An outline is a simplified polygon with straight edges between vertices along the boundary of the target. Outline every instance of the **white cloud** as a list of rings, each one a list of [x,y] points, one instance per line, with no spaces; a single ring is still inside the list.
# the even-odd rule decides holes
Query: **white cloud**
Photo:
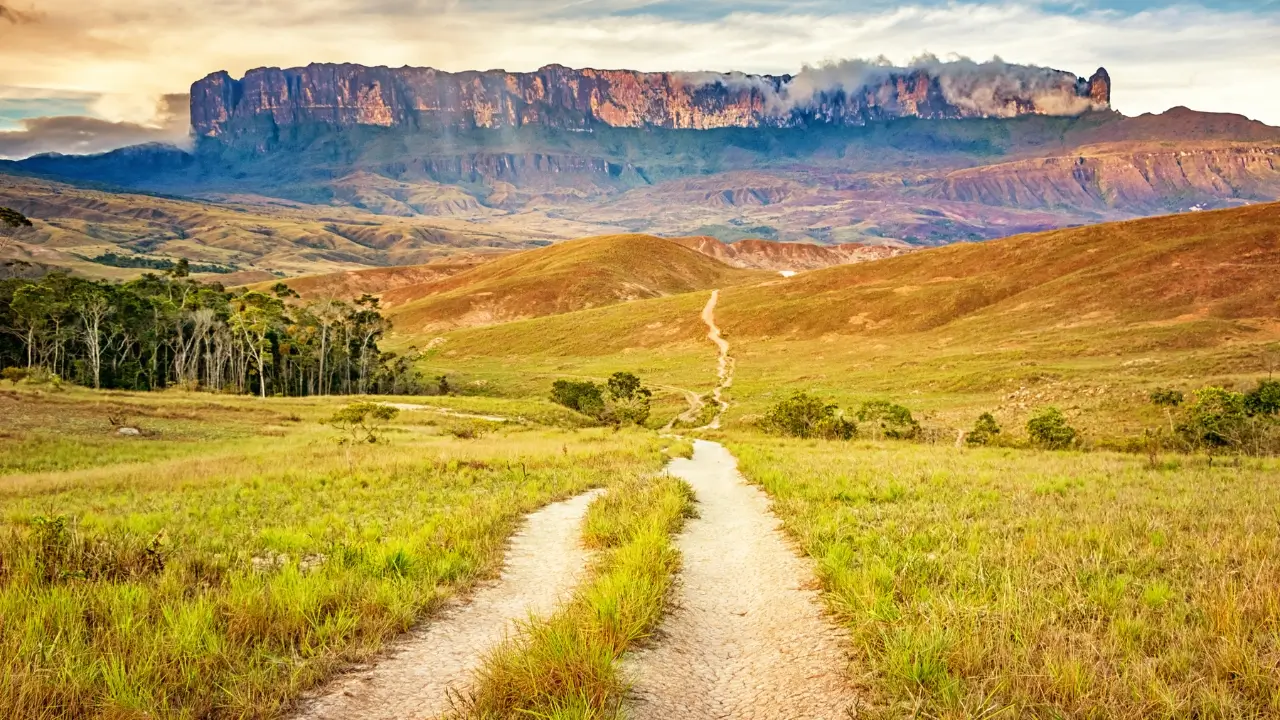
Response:
[[[144,122],[160,94],[185,91],[191,82],[218,68],[237,74],[261,65],[290,66],[322,61],[393,65],[429,65],[450,70],[503,68],[524,71],[548,63],[647,70],[739,70],[749,72],[794,72],[807,63],[883,55],[900,64],[927,51],[1055,67],[1086,75],[1102,65],[1112,72],[1116,108],[1131,115],[1185,104],[1199,110],[1237,112],[1280,126],[1280,93],[1275,92],[1274,68],[1280,67],[1280,21],[1272,14],[1215,11],[1187,6],[1133,14],[1091,9],[1067,16],[1045,9],[1039,2],[918,5],[886,10],[776,14],[743,12],[706,20],[682,21],[646,15],[568,14],[563,10],[582,6],[571,2],[490,2],[483,11],[456,0],[322,0],[263,3],[252,0],[228,0],[215,6],[193,0],[45,0],[39,4],[40,22],[0,28],[0,83],[99,94],[107,98],[95,111],[108,120]],[[612,2],[614,8],[637,4]]]

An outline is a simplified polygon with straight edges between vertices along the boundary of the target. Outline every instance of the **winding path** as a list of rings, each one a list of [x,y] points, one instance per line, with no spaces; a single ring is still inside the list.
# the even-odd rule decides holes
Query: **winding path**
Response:
[[[547,507],[528,516],[523,530],[513,537],[501,577],[478,590],[469,601],[453,601],[446,609],[392,647],[389,655],[370,669],[347,676],[330,685],[323,696],[303,700],[293,720],[425,720],[438,717],[450,709],[450,695],[465,691],[485,653],[504,640],[518,621],[527,620],[530,614],[545,616],[573,591],[587,563],[588,555],[580,544],[581,521],[598,490]]]
[[[701,316],[703,321],[709,328],[708,337],[719,349],[718,370],[718,384],[713,393],[714,402],[718,405],[718,410],[709,424],[699,429],[720,429],[723,416],[730,406],[724,398],[724,391],[732,386],[735,367],[735,362],[730,353],[730,345],[723,337],[722,333],[715,320],[715,313],[721,290],[715,290],[704,309]]]
[[[673,610],[653,647],[635,653],[625,663],[634,684],[627,715],[634,720],[740,720],[754,718],[773,720],[832,720],[848,718],[857,698],[848,671],[850,661],[846,635],[825,616],[814,583],[811,563],[798,557],[782,534],[765,493],[742,480],[732,455],[716,442],[696,441],[692,460],[674,459],[667,470],[691,484],[699,500],[699,519],[691,520],[678,541],[684,567]]]

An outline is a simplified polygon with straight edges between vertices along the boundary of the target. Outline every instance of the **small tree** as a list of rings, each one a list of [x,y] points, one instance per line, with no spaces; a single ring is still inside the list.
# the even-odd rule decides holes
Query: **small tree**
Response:
[[[447,375],[442,375],[437,377],[437,391],[440,396],[447,396],[451,394],[452,390]]]
[[[349,446],[360,444],[377,444],[381,439],[381,434],[386,424],[395,418],[400,411],[396,408],[374,402],[360,402],[350,404],[338,411],[328,420],[329,424],[339,431],[342,435],[338,441],[340,445]]]
[[[991,413],[983,413],[978,419],[974,427],[966,437],[966,443],[971,446],[987,446],[994,442],[1001,433],[1001,429],[997,421]]]
[[[1245,395],[1218,387],[1206,387],[1196,392],[1194,403],[1188,407],[1182,423],[1176,429],[1192,446],[1205,448],[1211,455],[1215,450],[1239,447],[1244,441],[1248,415]]]
[[[920,426],[906,407],[883,400],[864,402],[857,412],[857,418],[860,423],[870,423],[877,435],[892,439],[913,439],[920,433]]]
[[[641,380],[632,373],[618,372],[611,376],[606,385],[608,396],[603,418],[617,424],[632,424],[641,425],[648,420],[651,410],[652,392],[643,386]]]
[[[1057,407],[1050,407],[1043,410],[1029,421],[1027,425],[1027,431],[1033,443],[1045,449],[1056,450],[1066,449],[1074,443],[1077,437],[1077,431],[1069,425],[1064,414]]]
[[[826,403],[818,398],[803,392],[796,392],[792,397],[777,404],[767,413],[761,423],[762,427],[771,432],[805,439],[818,438],[833,440],[849,440],[857,435],[857,425],[843,416],[836,405]]]
[[[1185,396],[1183,392],[1169,388],[1160,388],[1152,391],[1149,397],[1151,402],[1155,405],[1164,409],[1169,423],[1171,434],[1175,432],[1173,416],[1173,411],[1185,402]]]

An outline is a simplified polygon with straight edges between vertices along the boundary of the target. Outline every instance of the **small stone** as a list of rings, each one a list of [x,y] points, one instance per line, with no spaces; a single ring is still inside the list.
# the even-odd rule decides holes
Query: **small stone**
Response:
[[[121,427],[117,430],[117,434],[124,436],[139,436],[142,434],[140,430],[136,428],[130,427]]]

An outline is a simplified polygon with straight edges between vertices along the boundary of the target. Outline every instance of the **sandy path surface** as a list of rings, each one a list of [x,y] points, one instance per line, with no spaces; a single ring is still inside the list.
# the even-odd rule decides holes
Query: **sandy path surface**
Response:
[[[728,410],[729,404],[723,397],[724,391],[733,385],[734,361],[730,354],[730,344],[723,338],[722,333],[715,320],[715,310],[718,303],[720,291],[715,289],[702,314],[702,319],[709,329],[708,338],[719,348],[718,371],[719,382],[713,393],[714,402],[720,407],[710,423],[702,429],[720,429],[723,414]]]
[[[545,616],[573,591],[586,565],[589,554],[579,544],[582,519],[596,491],[549,506],[529,516],[523,529],[513,538],[500,579],[482,586],[468,601],[457,601],[393,646],[389,655],[370,669],[341,678],[327,688],[324,695],[304,700],[292,718],[299,720],[424,720],[438,717],[449,709],[449,694],[464,692],[484,654],[511,634],[516,621],[526,620],[530,613]]]
[[[850,661],[846,635],[823,615],[817,591],[808,588],[814,579],[811,564],[796,555],[780,531],[766,495],[740,478],[733,455],[718,444],[697,440],[693,460],[675,459],[667,470],[690,483],[698,496],[700,518],[689,522],[679,541],[684,566],[674,608],[652,647],[635,653],[625,663],[634,685],[627,716],[633,720],[709,720],[713,719],[832,720],[848,718],[856,697],[848,672]]]
[[[466,413],[436,406],[399,403],[381,403],[384,405],[401,411],[412,412],[419,411],[430,412],[450,417],[465,419],[472,419],[498,423],[510,423],[510,419],[505,417]]]

